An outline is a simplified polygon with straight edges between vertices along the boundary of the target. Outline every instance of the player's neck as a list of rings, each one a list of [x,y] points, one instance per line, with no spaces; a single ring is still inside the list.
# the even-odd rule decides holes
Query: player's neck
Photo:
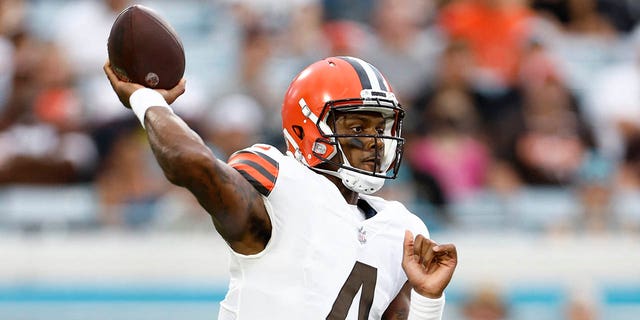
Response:
[[[359,197],[359,194],[349,189],[345,186],[340,178],[327,174],[322,173],[323,175],[333,183],[334,183],[341,193],[345,199],[346,202],[353,205],[357,204],[357,201]]]
[[[357,204],[357,200],[359,199],[359,194],[346,188],[341,182],[338,187],[340,191],[344,197],[347,203],[352,204]]]

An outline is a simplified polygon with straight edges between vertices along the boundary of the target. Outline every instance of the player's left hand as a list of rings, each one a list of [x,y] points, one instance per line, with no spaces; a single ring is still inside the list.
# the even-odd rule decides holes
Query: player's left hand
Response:
[[[103,69],[113,89],[121,102],[126,108],[130,108],[129,97],[137,90],[144,87],[139,84],[120,80],[112,69],[108,60],[103,67]],[[185,88],[186,80],[183,78],[176,86],[168,90],[162,89],[153,89],[160,93],[168,104],[172,104],[177,98],[185,92]]]
[[[402,266],[407,276],[409,284],[418,293],[425,297],[434,299],[441,297],[452,277],[457,264],[457,251],[455,245],[451,244],[444,244],[440,245],[420,234],[414,237],[410,230],[405,230]]]

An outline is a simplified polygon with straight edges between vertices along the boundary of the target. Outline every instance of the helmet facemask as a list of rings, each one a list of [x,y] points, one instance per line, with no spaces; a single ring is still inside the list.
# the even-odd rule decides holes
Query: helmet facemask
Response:
[[[378,191],[383,185],[386,179],[395,179],[398,173],[403,152],[404,140],[401,136],[402,121],[405,113],[400,107],[392,93],[367,90],[363,90],[363,98],[336,100],[327,102],[318,118],[316,125],[323,138],[317,139],[313,149],[314,156],[322,160],[323,162],[338,168],[335,172],[316,168],[321,171],[341,178],[345,186],[354,192],[369,194]],[[359,112],[372,112],[379,113],[384,119],[384,130],[375,134],[367,133],[339,134],[335,132],[337,115],[343,113],[356,113]],[[383,145],[381,148],[373,147],[375,151],[375,159],[373,169],[369,170],[355,167],[351,164],[346,154],[343,150],[343,144],[349,143],[351,147],[365,149],[365,141],[373,138],[373,146]],[[333,145],[338,152],[330,157],[324,156],[324,144]]]

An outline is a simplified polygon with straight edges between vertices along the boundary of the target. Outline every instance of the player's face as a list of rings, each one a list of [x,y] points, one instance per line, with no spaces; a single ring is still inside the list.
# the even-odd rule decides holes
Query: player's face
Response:
[[[361,169],[369,171],[379,171],[382,157],[384,153],[384,144],[382,139],[371,137],[358,137],[354,135],[371,135],[369,136],[381,135],[384,133],[385,121],[381,114],[377,112],[348,112],[336,114],[334,131],[338,135],[352,135],[352,137],[337,138],[345,155],[352,166]]]

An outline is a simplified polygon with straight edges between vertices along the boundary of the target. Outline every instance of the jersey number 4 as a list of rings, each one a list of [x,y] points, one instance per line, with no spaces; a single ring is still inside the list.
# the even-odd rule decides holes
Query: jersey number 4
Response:
[[[356,262],[346,281],[343,285],[335,301],[329,314],[326,319],[329,320],[342,320],[346,319],[349,310],[358,291],[362,288],[359,304],[358,313],[358,320],[367,320],[372,306],[377,278],[377,269],[369,265],[360,262]]]

